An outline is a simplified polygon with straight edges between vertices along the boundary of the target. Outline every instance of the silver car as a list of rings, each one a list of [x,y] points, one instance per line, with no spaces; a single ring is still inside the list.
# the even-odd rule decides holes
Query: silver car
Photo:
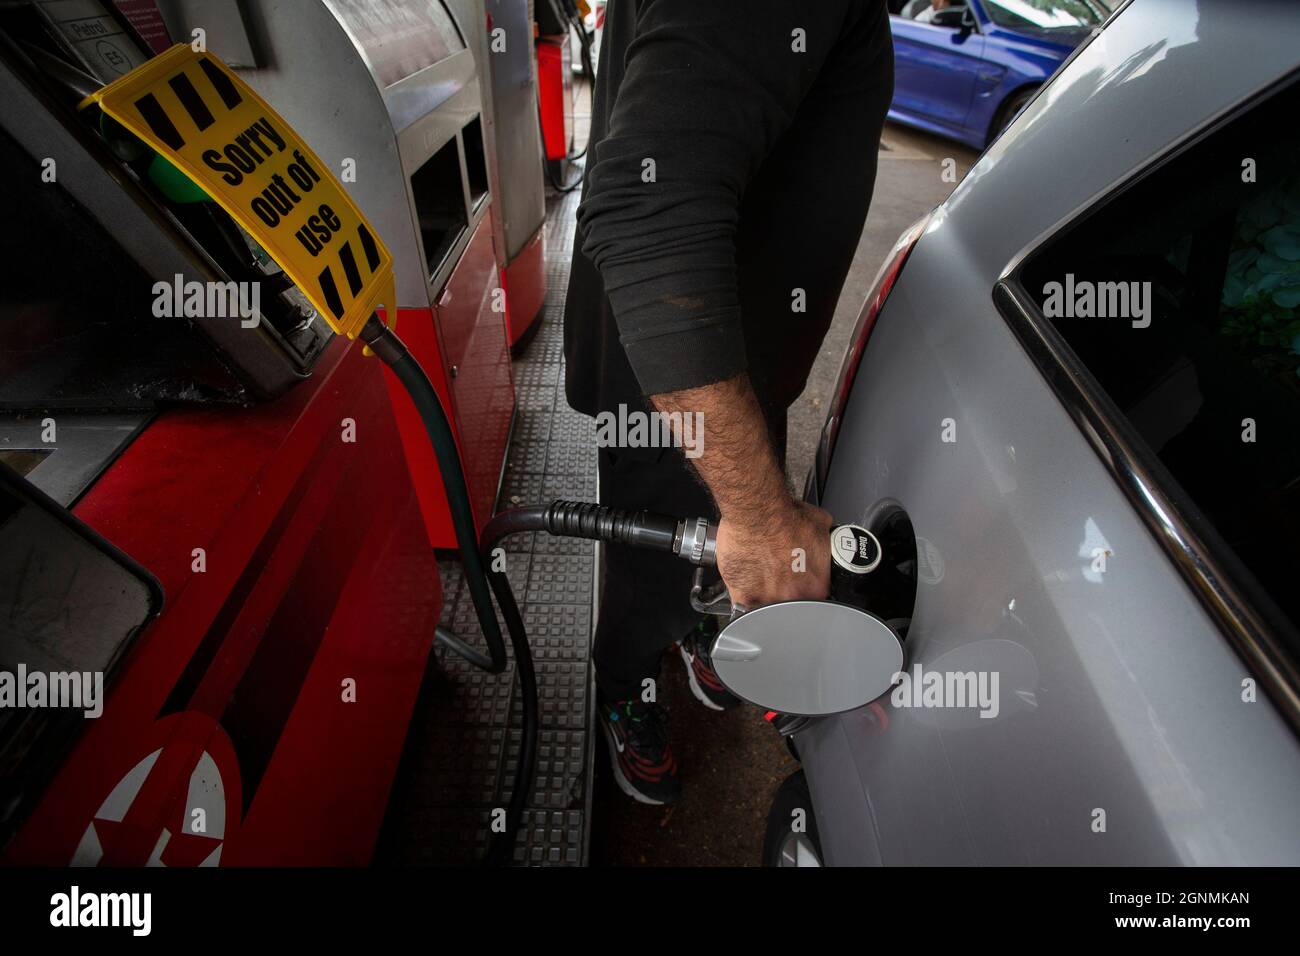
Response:
[[[1296,623],[1300,618],[1300,127],[1300,5],[1254,0],[1133,0],[1070,58],[940,208],[899,241],[866,305],[843,369],[807,494],[841,520],[874,527],[892,554],[893,577],[877,613],[905,633],[906,664],[893,691],[867,707],[808,723],[791,738],[804,768],[780,788],[768,825],[766,860],[774,865],[1007,864],[1243,865],[1300,863],[1300,718]]]

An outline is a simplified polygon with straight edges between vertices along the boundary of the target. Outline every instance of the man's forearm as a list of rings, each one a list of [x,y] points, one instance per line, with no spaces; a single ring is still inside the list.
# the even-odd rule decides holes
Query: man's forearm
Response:
[[[694,460],[695,467],[711,493],[723,517],[743,517],[747,520],[759,520],[793,506],[782,468],[777,460],[762,412],[747,375],[743,373],[732,378],[705,386],[651,396],[651,401],[659,411],[666,413],[700,414],[703,430],[702,454]]]
[[[651,401],[661,412],[672,413],[702,413],[704,433],[703,453],[693,461],[722,514],[717,533],[717,566],[735,604],[748,608],[781,600],[825,598],[829,585],[829,532],[832,519],[824,511],[794,500],[788,489],[781,464],[777,460],[762,411],[745,373],[711,385],[651,396]]]

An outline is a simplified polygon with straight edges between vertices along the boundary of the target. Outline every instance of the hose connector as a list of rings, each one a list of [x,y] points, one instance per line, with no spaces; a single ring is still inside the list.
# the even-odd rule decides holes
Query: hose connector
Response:
[[[406,350],[389,327],[376,314],[372,315],[357,335],[382,361],[391,366],[402,358]]]
[[[678,557],[685,559],[696,565],[712,566],[716,565],[716,526],[705,518],[700,517],[692,519],[684,519],[678,523],[674,543],[674,550]]]

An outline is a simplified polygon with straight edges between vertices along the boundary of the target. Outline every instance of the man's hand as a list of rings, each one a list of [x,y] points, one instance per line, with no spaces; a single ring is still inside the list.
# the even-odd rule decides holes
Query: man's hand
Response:
[[[762,412],[746,375],[742,374],[715,384],[650,397],[659,411],[702,415],[701,455],[693,461],[722,514],[717,541],[718,568],[734,602],[749,608],[782,600],[826,597],[829,590],[831,516],[822,510],[793,500],[773,449]]]
[[[750,516],[724,515],[717,534],[717,565],[730,593],[731,601],[748,609],[782,600],[825,599],[829,591],[830,558],[829,535],[834,522],[830,513],[806,503],[787,500],[765,515]]]

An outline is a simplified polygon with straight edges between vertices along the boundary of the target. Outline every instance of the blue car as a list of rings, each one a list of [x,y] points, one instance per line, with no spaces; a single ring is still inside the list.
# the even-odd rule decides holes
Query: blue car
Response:
[[[1119,0],[890,0],[891,21],[895,50],[895,91],[889,119],[960,141],[981,150],[1013,119],[1076,46],[1106,21]]]

